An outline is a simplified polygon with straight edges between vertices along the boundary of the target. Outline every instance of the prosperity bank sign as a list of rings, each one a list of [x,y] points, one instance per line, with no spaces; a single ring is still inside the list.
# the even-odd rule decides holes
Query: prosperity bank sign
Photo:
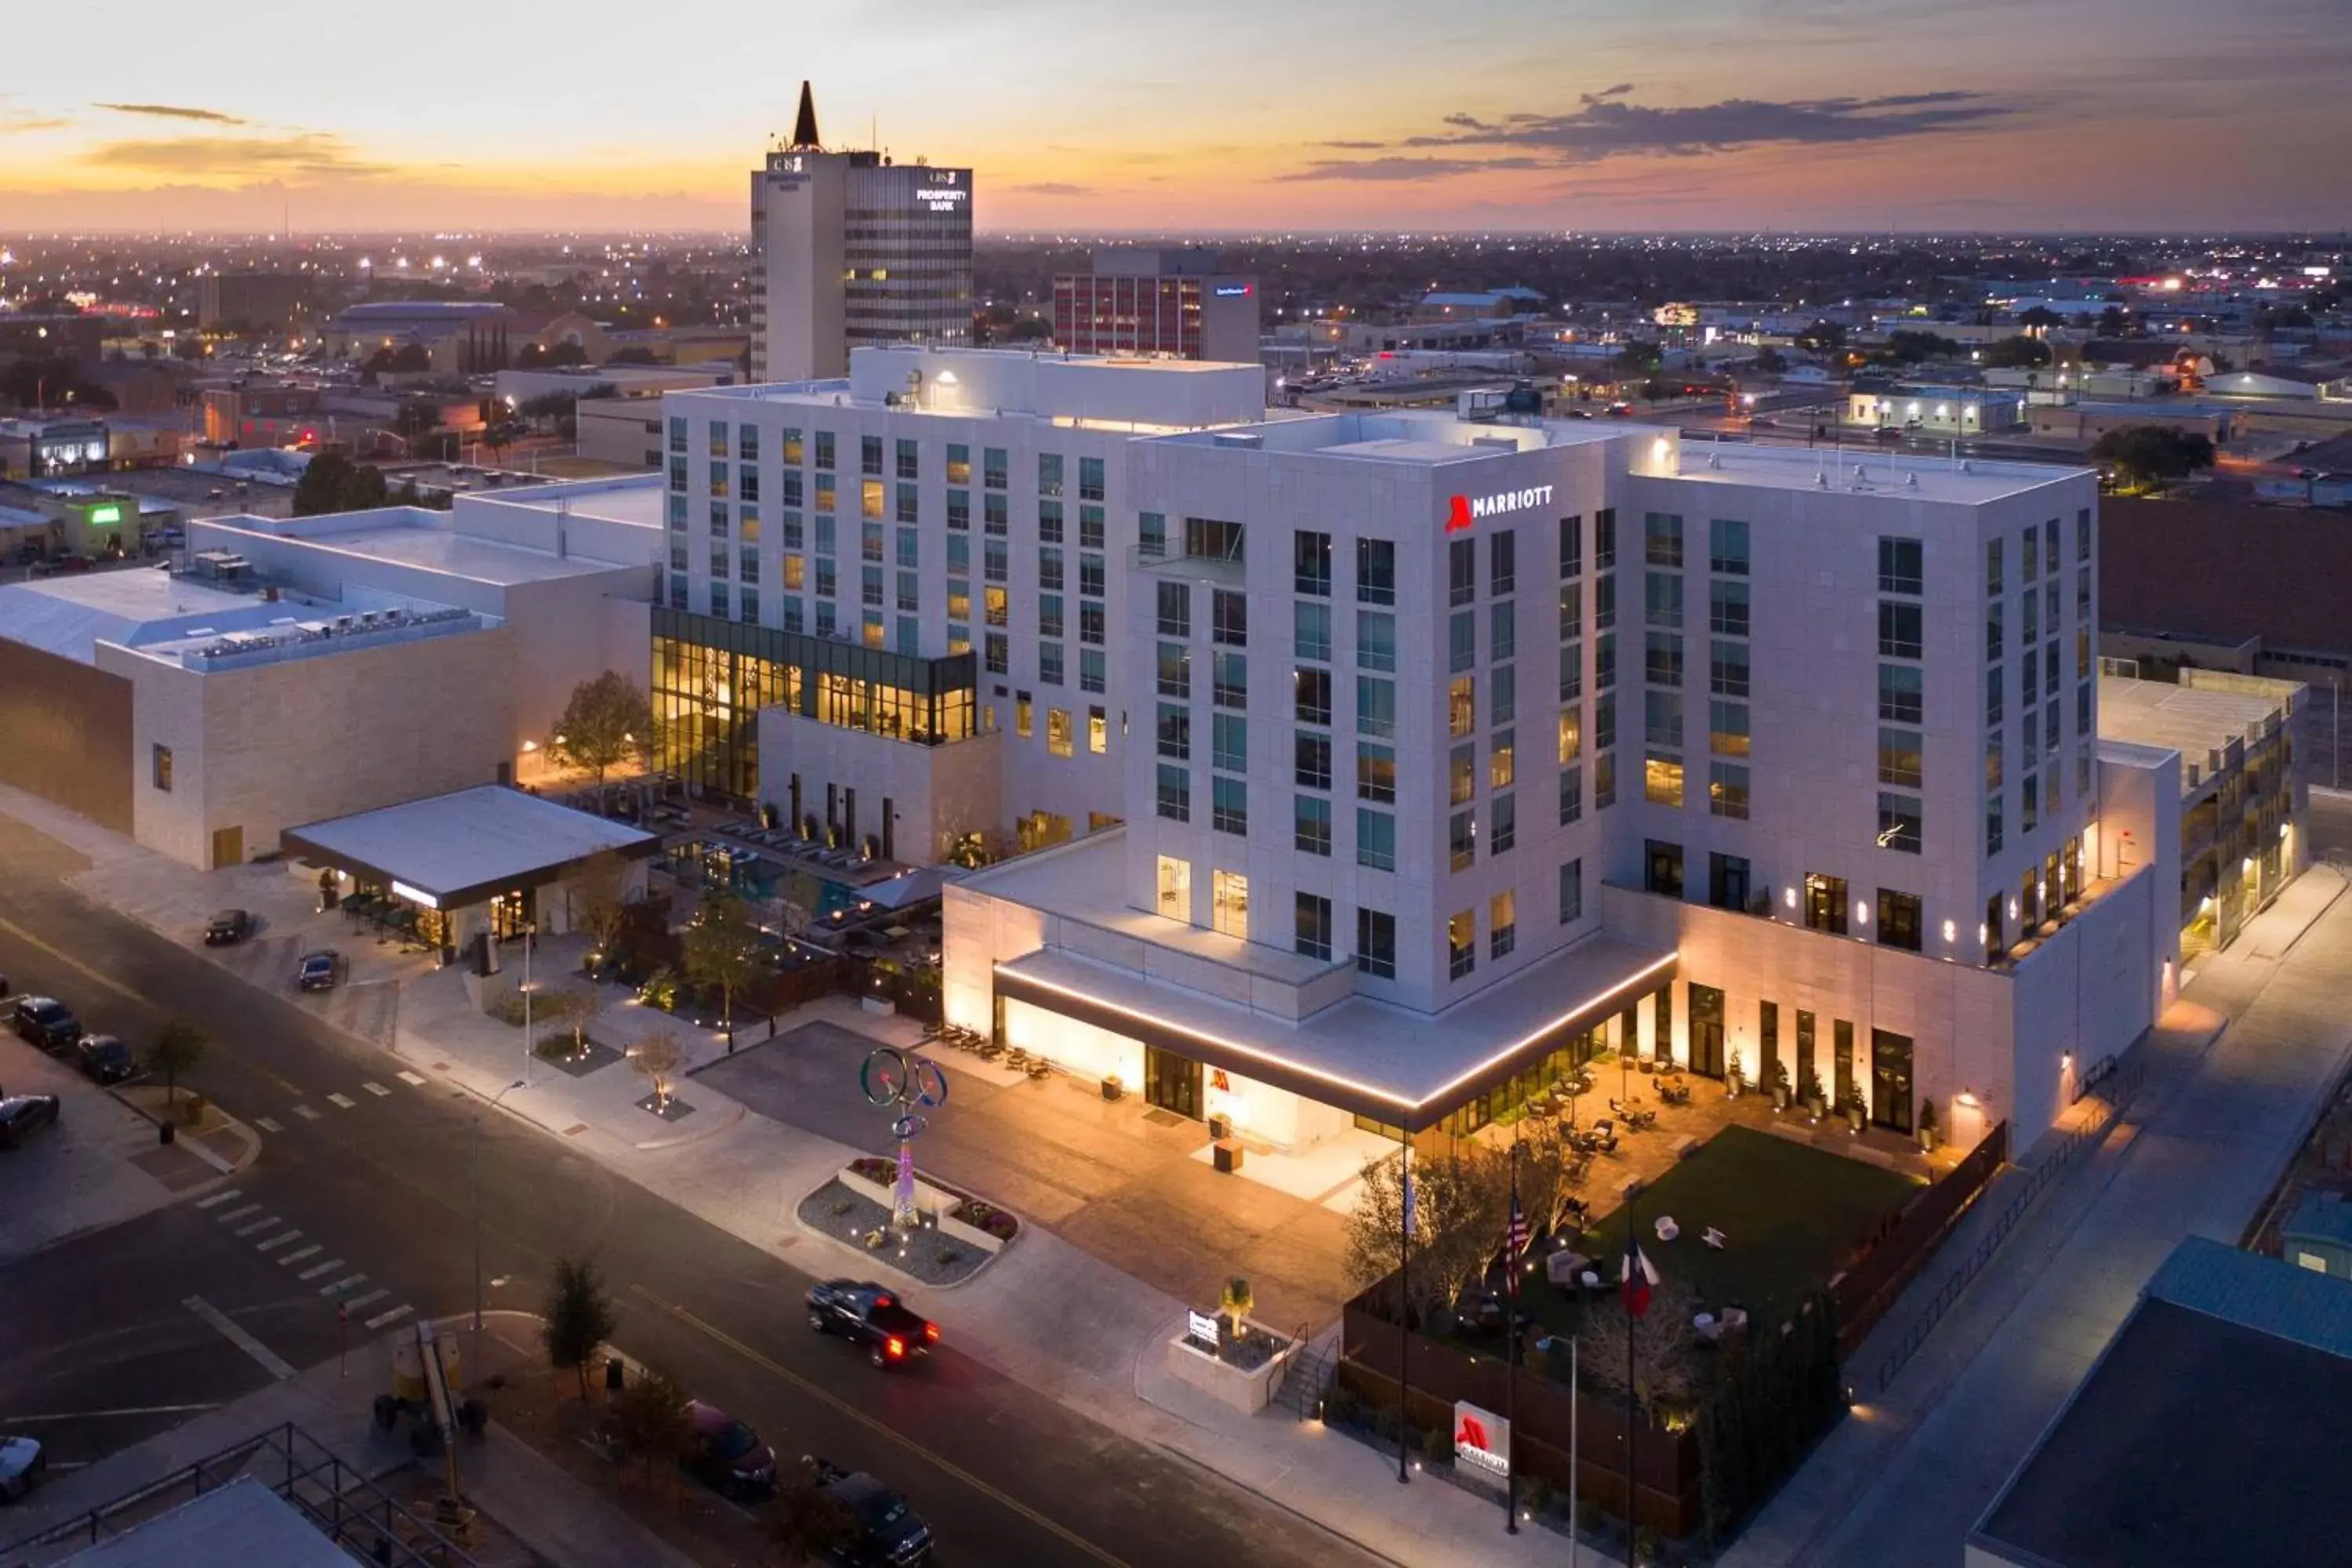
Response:
[[[1475,496],[1456,493],[1451,497],[1444,531],[1448,532],[1469,530],[1477,521],[1549,505],[1556,487],[1542,485]]]

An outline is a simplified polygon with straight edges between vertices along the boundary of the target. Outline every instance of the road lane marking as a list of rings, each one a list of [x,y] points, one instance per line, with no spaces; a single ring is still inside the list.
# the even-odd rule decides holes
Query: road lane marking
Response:
[[[373,1080],[366,1080],[362,1085],[363,1089],[376,1097],[389,1097],[392,1091],[387,1088]]]
[[[267,1253],[299,1239],[302,1234],[299,1229],[289,1229],[279,1235],[256,1244],[257,1252]]]
[[[319,1292],[321,1296],[330,1296],[337,1294],[364,1280],[367,1277],[362,1273],[354,1273],[321,1288]]]
[[[313,1280],[329,1272],[346,1266],[345,1260],[338,1258],[313,1266],[299,1273],[297,1278],[303,1281]]]
[[[427,1082],[424,1077],[413,1071],[404,1069],[397,1073],[397,1077],[403,1081],[414,1087],[425,1087]]]
[[[363,1326],[370,1331],[375,1331],[394,1321],[411,1313],[413,1310],[409,1305],[403,1304],[367,1320]]]
[[[278,1257],[275,1260],[282,1267],[298,1263],[316,1255],[323,1249],[320,1244],[312,1244],[297,1250],[291,1251]]]
[[[1108,1568],[1130,1568],[1125,1561],[880,1421],[865,1409],[813,1383],[679,1306],[665,1300],[638,1284],[631,1289],[666,1312],[844,1415],[912,1453],[972,1489],[978,1491]]]
[[[283,1381],[296,1376],[296,1369],[219,1310],[198,1295],[184,1300],[184,1305],[257,1363],[275,1378]]]
[[[261,1211],[265,1205],[258,1204],[247,1204],[215,1216],[219,1223],[226,1225],[244,1219]]]
[[[294,1112],[305,1121],[320,1120],[321,1114],[304,1103],[298,1103],[293,1106]]]
[[[208,1210],[233,1200],[241,1195],[237,1189],[229,1189],[197,1201],[194,1206],[201,1210]]]
[[[367,1306],[390,1295],[388,1289],[378,1289],[366,1294],[353,1298],[345,1305],[354,1308]]]
[[[246,1225],[233,1233],[238,1238],[246,1238],[280,1225],[282,1221],[273,1215]]]
[[[330,1102],[341,1109],[349,1110],[354,1108],[356,1102],[349,1097],[339,1092],[334,1092],[327,1097]]]
[[[256,1118],[256,1124],[264,1131],[274,1134],[283,1132],[282,1125],[272,1119],[266,1117]]]
[[[37,1423],[181,1414],[208,1411],[221,1407],[214,1402],[163,1405],[141,1407],[124,1407],[88,1411],[54,1413],[29,1415],[13,1415],[7,1418],[11,1426]]]

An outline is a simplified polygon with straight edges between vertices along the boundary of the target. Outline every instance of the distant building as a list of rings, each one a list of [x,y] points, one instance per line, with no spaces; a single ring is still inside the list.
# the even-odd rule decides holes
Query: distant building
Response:
[[[1519,286],[1473,292],[1434,291],[1425,295],[1414,310],[1416,321],[1457,321],[1466,319],[1498,319],[1536,313],[1541,310],[1545,299],[1539,291]]]
[[[821,143],[810,86],[803,81],[793,137],[750,175],[754,293],[751,370],[754,382],[789,382],[847,374],[850,347],[901,342],[948,347],[970,342],[972,298],[972,178],[971,170],[894,163],[879,151],[831,151]]]
[[[2352,1203],[2335,1192],[2306,1191],[2278,1229],[2284,1259],[2301,1268],[2352,1280]]]
[[[1977,386],[1906,385],[1888,390],[1853,391],[1849,395],[1848,422],[1854,425],[1909,430],[1928,435],[1964,437],[2007,429],[2024,422],[2025,397],[2018,392]]]
[[[2352,1284],[2195,1237],[2180,1242],[2147,1284],[2123,1324],[1964,1542],[1966,1568],[2175,1568],[2182,1564],[2340,1563],[2352,1489],[2341,1458],[2344,1413],[2352,1404]]]
[[[305,273],[249,272],[246,273],[206,273],[199,281],[198,324],[205,331],[238,329],[289,333],[308,322],[313,315],[312,277]]]
[[[509,306],[494,301],[398,300],[367,302],[349,307],[326,324],[323,334],[330,356],[364,362],[379,350],[417,345],[426,350],[432,371],[445,374],[467,374],[493,371],[511,363],[516,319]]]
[[[2112,431],[2140,426],[2155,426],[2184,434],[2202,435],[2218,445],[2231,438],[2234,410],[2224,405],[2168,397],[2145,403],[2097,401],[2031,405],[2026,417],[2034,436],[2063,438],[2089,446]]]
[[[1067,352],[1108,355],[1136,354],[1226,363],[1257,363],[1259,356],[1260,315],[1256,279],[1222,270],[1213,249],[1114,246],[1096,250],[1090,273],[1056,275],[1054,283],[1054,340]]]
[[[107,317],[89,312],[0,312],[0,362],[19,358],[65,357],[86,368],[96,365],[102,358],[105,339],[114,323]]]

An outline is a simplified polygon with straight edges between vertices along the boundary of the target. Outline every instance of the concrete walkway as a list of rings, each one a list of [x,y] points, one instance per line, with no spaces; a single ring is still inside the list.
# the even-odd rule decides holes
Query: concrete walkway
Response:
[[[2352,1058],[2352,1023],[2342,1005],[2352,981],[2352,907],[2342,875],[2324,867],[2305,874],[2225,952],[2205,956],[2164,1029],[2148,1041],[2145,1085],[2095,1148],[2053,1184],[1887,1390],[1839,1428],[1722,1559],[1727,1568],[1788,1564],[1950,1568],[1961,1563],[1963,1537],[2119,1326],[2151,1272],[2181,1237],[2195,1234],[2234,1245]],[[1937,1260],[1948,1268],[1996,1212],[1994,1192]]]

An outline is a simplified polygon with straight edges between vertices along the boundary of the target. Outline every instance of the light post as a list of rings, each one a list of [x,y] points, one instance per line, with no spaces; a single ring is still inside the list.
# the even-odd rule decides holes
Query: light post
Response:
[[[479,1195],[479,1137],[482,1114],[478,1110],[472,1118],[469,1134],[469,1204],[472,1213],[474,1305],[472,1322],[476,1364],[478,1371],[484,1307],[481,1213]],[[519,1079],[503,1087],[489,1101],[490,1109],[495,1110],[507,1093],[524,1086],[523,1080]]]

